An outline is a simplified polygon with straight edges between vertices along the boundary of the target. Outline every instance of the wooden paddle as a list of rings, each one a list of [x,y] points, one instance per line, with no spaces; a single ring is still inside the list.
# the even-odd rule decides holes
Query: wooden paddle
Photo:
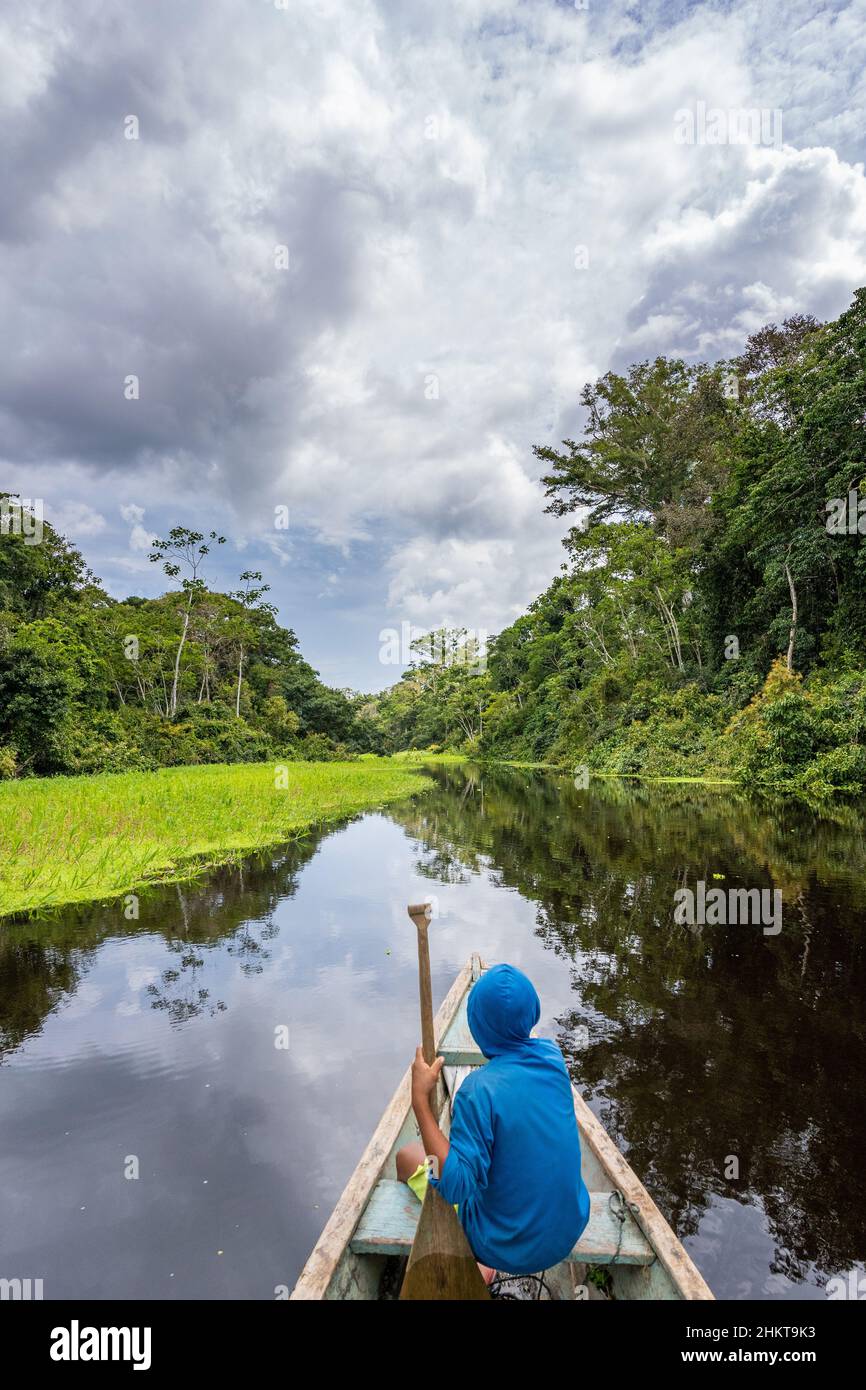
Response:
[[[422,1053],[428,1066],[432,1066],[436,1056],[433,1018],[432,989],[429,949],[428,929],[433,910],[429,903],[409,904],[407,911],[417,930]],[[441,1083],[437,1083],[435,1094],[431,1098],[431,1107],[438,1119],[442,1102]]]
[[[428,1184],[400,1295],[400,1300],[489,1300],[490,1296],[455,1210]],[[434,1034],[428,929],[432,914],[430,904],[409,904],[408,913],[417,928],[422,1048],[424,1059],[431,1066],[436,1056]],[[438,1119],[442,1109],[442,1090],[440,1081],[431,1100],[431,1108]]]

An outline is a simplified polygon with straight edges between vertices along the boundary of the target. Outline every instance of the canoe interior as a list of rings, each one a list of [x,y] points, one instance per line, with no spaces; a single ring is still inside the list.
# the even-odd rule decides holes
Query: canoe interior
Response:
[[[606,1269],[608,1293],[618,1300],[710,1299],[714,1296],[660,1212],[599,1121],[575,1090],[576,1115],[581,1137],[582,1175],[591,1197],[591,1220],[570,1259],[543,1273],[549,1298],[570,1300],[605,1297],[586,1276],[591,1265]],[[407,1071],[295,1287],[292,1299],[365,1300],[396,1297],[421,1204],[396,1175],[396,1153],[405,1144],[419,1138],[410,1102],[410,1075]],[[472,957],[455,981],[436,1019],[437,1050],[444,1056],[445,1099],[439,1119],[443,1132],[448,1133],[452,1100],[470,1069],[485,1062],[468,1029],[466,1010],[469,988],[485,967],[477,955]]]

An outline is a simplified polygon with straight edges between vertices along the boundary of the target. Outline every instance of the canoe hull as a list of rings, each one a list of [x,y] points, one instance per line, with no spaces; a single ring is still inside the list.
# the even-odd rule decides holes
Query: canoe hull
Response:
[[[712,1300],[712,1292],[649,1194],[585,1101],[573,1087],[575,1110],[581,1140],[582,1174],[592,1200],[591,1222],[570,1258],[544,1274],[550,1298],[570,1300],[598,1296],[585,1279],[588,1265],[605,1265],[612,1293],[617,1300]],[[405,1073],[291,1294],[293,1300],[376,1300],[384,1296],[383,1283],[395,1268],[394,1255],[405,1255],[411,1246],[413,1198],[406,1188],[396,1189],[396,1154],[403,1145],[418,1139],[411,1103],[411,1071]],[[475,954],[456,978],[437,1015],[434,1028],[438,1052],[444,1056],[448,1096],[451,1100],[471,1067],[485,1063],[468,1029],[466,1005],[469,989],[485,967]],[[451,1107],[443,1104],[440,1123],[447,1132]]]

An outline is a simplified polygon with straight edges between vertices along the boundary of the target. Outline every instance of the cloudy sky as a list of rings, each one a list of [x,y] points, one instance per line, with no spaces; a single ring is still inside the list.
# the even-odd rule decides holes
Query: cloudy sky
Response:
[[[559,569],[563,523],[546,515],[532,446],[580,431],[579,393],[586,380],[658,351],[711,360],[737,352],[748,332],[797,310],[835,317],[866,278],[866,3],[789,0],[648,0],[630,5],[594,0],[190,0],[6,0],[0,21],[0,487],[44,500],[45,515],[78,544],[113,596],[159,592],[159,572],[147,561],[148,537],[180,524],[228,536],[206,577],[232,589],[242,568],[263,569],[283,621],[297,630],[304,653],[330,683],[376,690],[400,674],[379,660],[381,630],[452,622],[493,632],[518,615]],[[751,107],[765,111],[764,135],[750,143],[711,143],[700,131],[700,102],[723,113]],[[695,142],[683,142],[683,110],[695,113]]]

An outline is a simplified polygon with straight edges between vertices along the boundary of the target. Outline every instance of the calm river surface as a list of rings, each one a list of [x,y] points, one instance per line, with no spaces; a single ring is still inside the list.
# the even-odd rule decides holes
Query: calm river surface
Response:
[[[125,921],[122,904],[68,911],[54,921],[0,926],[0,1277],[43,1278],[45,1298],[272,1298],[278,1285],[291,1286],[415,1047],[418,1030],[415,937],[405,903],[435,893],[441,910],[430,937],[437,1004],[471,952],[517,964],[533,978],[543,1001],[541,1032],[558,1040],[581,1089],[635,1167],[720,1298],[822,1299],[828,1277],[864,1267],[866,1211],[860,1197],[866,1161],[866,1072],[864,1068],[866,852],[861,818],[819,819],[788,806],[755,807],[728,790],[601,782],[582,792],[569,779],[518,770],[433,767],[429,793],[187,886],[143,895],[139,922]],[[775,937],[751,926],[690,928],[673,923],[674,891],[701,878],[713,886],[780,888],[784,923]],[[289,1049],[274,1046],[280,1027],[288,1027]]]

